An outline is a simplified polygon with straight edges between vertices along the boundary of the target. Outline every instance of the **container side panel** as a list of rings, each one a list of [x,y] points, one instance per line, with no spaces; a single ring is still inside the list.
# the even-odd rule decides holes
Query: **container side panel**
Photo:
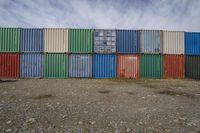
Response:
[[[200,33],[186,32],[185,33],[185,54],[188,55],[200,55]]]
[[[186,67],[185,71],[186,75],[187,78],[200,79],[200,56],[188,56],[184,57],[186,58],[186,63],[185,61],[186,66],[184,67]]]

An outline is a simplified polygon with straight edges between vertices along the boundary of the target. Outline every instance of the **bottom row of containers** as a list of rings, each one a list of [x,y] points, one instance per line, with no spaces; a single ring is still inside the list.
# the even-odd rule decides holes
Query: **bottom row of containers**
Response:
[[[63,54],[57,54],[25,53],[20,54],[10,53],[2,53],[0,56],[0,78],[43,78],[41,77],[50,78],[58,78],[77,77],[82,78],[86,77],[91,78],[116,78],[114,77],[123,78],[184,78],[185,76],[188,78],[200,78],[200,56],[169,55],[155,55],[151,54],[133,55],[129,55],[101,54]]]

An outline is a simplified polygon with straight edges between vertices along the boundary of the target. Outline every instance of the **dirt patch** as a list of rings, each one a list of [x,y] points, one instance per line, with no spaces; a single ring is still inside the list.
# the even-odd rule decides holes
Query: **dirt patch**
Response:
[[[108,94],[112,92],[108,90],[104,90],[102,91],[97,91],[102,94]]]
[[[125,92],[130,95],[134,95],[134,92]]]
[[[6,83],[13,82],[17,82],[17,80],[0,80],[0,83]]]
[[[184,96],[185,97],[194,99],[195,97],[195,95],[183,92],[179,92],[170,90],[164,90],[162,91],[158,91],[155,93],[160,94],[161,94],[173,96]]]
[[[56,97],[51,94],[43,94],[45,95],[41,95],[34,97],[32,98],[37,100],[38,99],[47,99]]]

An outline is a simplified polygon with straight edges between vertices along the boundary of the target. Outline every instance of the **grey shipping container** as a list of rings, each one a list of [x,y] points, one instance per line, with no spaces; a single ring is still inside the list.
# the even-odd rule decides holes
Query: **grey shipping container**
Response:
[[[100,29],[102,30],[95,30],[94,33],[94,53],[112,53],[116,52],[116,30],[106,30]]]
[[[185,69],[186,78],[189,78],[200,79],[200,56],[187,56],[185,57],[186,61],[185,59],[185,66],[186,64]]]

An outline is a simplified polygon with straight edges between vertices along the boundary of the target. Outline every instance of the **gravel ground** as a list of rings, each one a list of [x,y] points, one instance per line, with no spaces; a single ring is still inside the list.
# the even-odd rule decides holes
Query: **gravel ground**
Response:
[[[64,79],[56,80],[52,79],[12,80],[0,80],[0,132],[22,133],[27,132],[33,133],[44,132],[42,133],[65,132],[74,133],[78,132],[82,133],[93,132],[117,133],[136,132],[153,132],[157,133],[164,132],[189,132],[200,133],[200,82],[196,80],[143,80],[124,80],[104,79],[100,80],[88,79]]]

